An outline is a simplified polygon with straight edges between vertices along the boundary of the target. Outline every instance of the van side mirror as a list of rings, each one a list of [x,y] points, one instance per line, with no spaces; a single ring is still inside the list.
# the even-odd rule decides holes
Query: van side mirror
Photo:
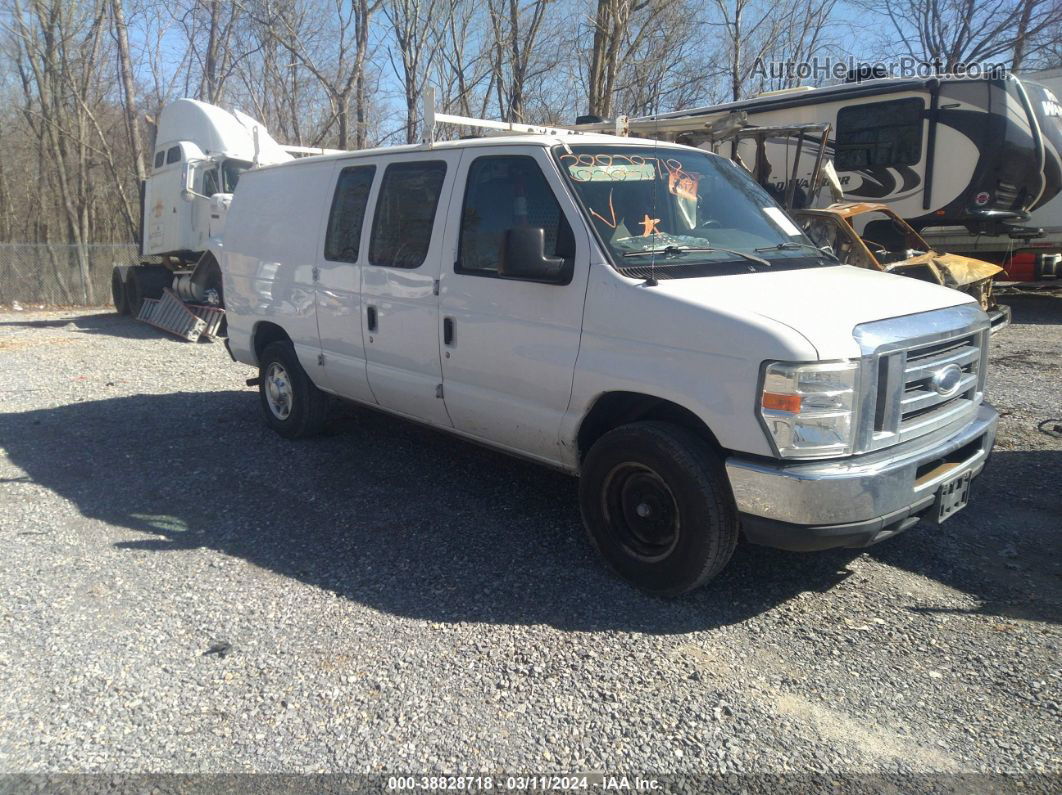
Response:
[[[565,259],[545,256],[544,249],[545,244],[544,229],[540,227],[516,227],[506,230],[501,260],[498,270],[499,277],[557,283],[566,283],[568,276],[565,271]]]
[[[182,171],[182,182],[181,199],[187,202],[193,202],[197,195],[194,189],[194,179],[195,173],[193,168],[193,164],[189,162],[184,165]]]

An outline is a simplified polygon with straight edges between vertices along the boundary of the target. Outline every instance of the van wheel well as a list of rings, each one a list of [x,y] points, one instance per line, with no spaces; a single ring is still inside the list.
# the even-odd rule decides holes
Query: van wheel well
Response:
[[[278,325],[270,322],[261,322],[256,326],[253,339],[253,342],[256,359],[260,360],[262,353],[267,346],[275,342],[284,341],[291,342],[290,337],[284,329]]]
[[[673,402],[646,394],[627,392],[609,392],[599,397],[581,423],[577,437],[580,462],[596,441],[615,428],[634,422],[651,420],[670,423],[689,429],[709,443],[715,450],[723,452],[722,447],[706,424],[691,411]]]

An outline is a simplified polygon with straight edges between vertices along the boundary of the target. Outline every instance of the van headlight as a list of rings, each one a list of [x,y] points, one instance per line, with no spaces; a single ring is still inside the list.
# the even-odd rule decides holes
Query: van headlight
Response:
[[[859,367],[859,361],[844,360],[824,363],[770,363],[765,367],[759,414],[779,456],[786,458],[818,458],[851,454],[855,429],[855,400]]]

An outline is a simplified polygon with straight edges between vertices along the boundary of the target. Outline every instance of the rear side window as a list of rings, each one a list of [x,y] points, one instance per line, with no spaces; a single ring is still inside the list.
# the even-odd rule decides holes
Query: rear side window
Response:
[[[923,119],[923,101],[918,98],[904,99],[845,107],[838,111],[835,156],[835,165],[838,170],[853,170],[874,167],[892,167],[917,164],[921,158]]]
[[[439,161],[390,164],[385,171],[374,215],[369,254],[370,264],[378,266],[416,269],[422,264],[427,254],[440,193],[446,171],[446,163]]]
[[[574,241],[571,229],[537,162],[528,156],[488,156],[476,159],[469,168],[462,211],[459,254],[455,269],[458,273],[492,276],[497,274],[507,229],[526,226],[543,228],[546,256],[570,259],[574,256]]]
[[[361,233],[369,194],[375,173],[375,166],[356,166],[342,169],[337,182],[330,213],[325,242],[325,259],[332,261],[347,262],[356,262],[359,254]]]
[[[181,151],[179,146],[174,146],[167,151],[166,158],[166,163],[170,164],[181,161]]]
[[[164,163],[165,153],[162,149],[156,153],[154,161],[154,168],[160,168]]]

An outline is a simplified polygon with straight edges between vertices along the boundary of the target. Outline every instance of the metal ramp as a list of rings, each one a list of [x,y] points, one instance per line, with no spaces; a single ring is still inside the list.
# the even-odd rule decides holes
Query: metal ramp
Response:
[[[188,309],[201,319],[205,321],[206,325],[202,335],[213,341],[217,338],[220,327],[225,315],[224,310],[217,307],[201,305],[185,305]]]
[[[222,310],[204,307],[190,307],[184,304],[172,290],[165,288],[160,299],[144,299],[137,319],[189,341],[197,341],[211,327],[213,336],[221,322]],[[193,309],[205,310],[210,314],[205,317],[195,313]]]

